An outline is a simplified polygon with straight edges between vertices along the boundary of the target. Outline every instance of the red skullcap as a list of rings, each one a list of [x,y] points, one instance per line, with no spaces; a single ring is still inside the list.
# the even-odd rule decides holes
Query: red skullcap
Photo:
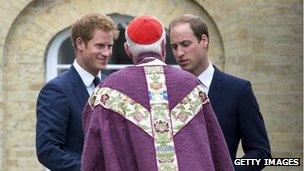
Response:
[[[163,33],[163,29],[162,25],[156,18],[149,16],[142,16],[136,18],[129,23],[127,30],[128,37],[134,42],[138,44],[146,45],[151,44],[156,42],[161,38]]]

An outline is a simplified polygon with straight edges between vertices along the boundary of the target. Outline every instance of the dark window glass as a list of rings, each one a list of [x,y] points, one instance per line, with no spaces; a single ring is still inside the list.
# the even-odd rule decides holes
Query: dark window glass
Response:
[[[74,49],[72,45],[71,39],[68,36],[68,38],[64,40],[59,49],[58,58],[58,64],[72,64],[74,60],[75,56],[74,51]]]
[[[112,57],[111,58],[109,62],[109,64],[133,64],[132,60],[128,57],[124,49],[124,43],[126,42],[125,35],[125,29],[121,23],[118,23],[119,35],[118,39],[114,42],[113,51]]]

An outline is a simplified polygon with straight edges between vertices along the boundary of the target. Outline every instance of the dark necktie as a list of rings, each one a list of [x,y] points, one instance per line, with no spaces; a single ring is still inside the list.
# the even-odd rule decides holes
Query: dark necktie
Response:
[[[99,77],[95,77],[93,81],[93,82],[95,86],[96,88],[97,86],[100,82],[101,82]]]

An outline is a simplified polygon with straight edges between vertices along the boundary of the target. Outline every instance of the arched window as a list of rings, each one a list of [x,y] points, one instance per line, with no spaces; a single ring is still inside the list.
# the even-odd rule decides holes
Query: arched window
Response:
[[[46,82],[52,79],[70,67],[74,60],[75,56],[74,51],[70,37],[70,28],[67,28],[56,35],[50,44],[47,54],[46,67]],[[108,64],[106,69],[101,72],[105,75],[108,75],[127,66],[132,65],[133,63],[130,58],[126,54],[124,49],[125,35],[125,30],[128,24],[133,18],[133,17],[125,15],[116,14],[112,14],[108,16],[110,16],[114,21],[117,25],[120,32],[118,39],[114,43],[113,54]],[[166,63],[172,65],[177,65],[173,55],[170,44],[168,33],[166,37],[167,43],[167,54]]]

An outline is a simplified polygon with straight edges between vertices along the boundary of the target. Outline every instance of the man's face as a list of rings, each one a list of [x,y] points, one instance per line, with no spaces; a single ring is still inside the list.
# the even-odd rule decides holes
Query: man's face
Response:
[[[174,55],[177,62],[181,67],[182,69],[190,72],[197,76],[206,69],[205,67],[209,65],[209,62],[207,57],[207,53],[208,39],[206,35],[202,35],[202,36],[201,40],[198,40],[195,36],[191,28],[190,27],[189,23],[181,23],[171,28],[170,33],[170,39],[173,52]]]
[[[100,70],[101,70],[105,69],[109,59],[112,55],[113,45],[113,36],[112,32],[108,32],[98,29],[96,29],[93,34],[93,38],[87,42],[86,46],[83,41],[81,39],[77,42],[78,44],[78,52],[77,61],[81,67],[82,67],[87,71],[96,76]]]

